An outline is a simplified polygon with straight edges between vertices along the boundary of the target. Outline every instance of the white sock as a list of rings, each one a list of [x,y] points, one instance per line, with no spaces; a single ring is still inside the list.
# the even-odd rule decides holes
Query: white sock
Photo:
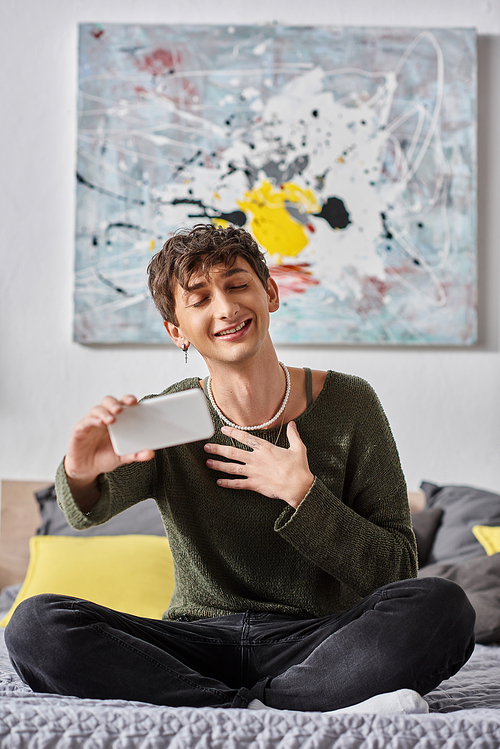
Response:
[[[387,715],[428,713],[429,709],[428,704],[416,691],[408,689],[403,689],[392,692],[376,695],[360,703],[350,706],[331,711],[327,711],[325,714],[359,713]],[[272,711],[281,712],[280,710],[266,706],[259,699],[254,699],[249,703],[248,708],[255,710],[263,709]]]
[[[261,701],[256,698],[255,697],[248,705],[248,709],[257,710],[268,710],[278,712],[282,712],[282,710],[274,708],[264,705]]]
[[[428,704],[416,691],[409,689],[401,689],[393,692],[378,694],[360,703],[328,712],[327,714],[348,713],[358,713],[388,715],[401,714],[410,714],[429,713],[429,708]]]

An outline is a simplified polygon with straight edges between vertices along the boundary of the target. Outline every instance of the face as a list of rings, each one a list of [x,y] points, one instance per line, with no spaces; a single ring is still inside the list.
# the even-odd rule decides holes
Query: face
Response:
[[[175,309],[178,325],[164,322],[168,333],[179,348],[192,343],[207,362],[237,362],[256,354],[269,336],[269,314],[280,307],[276,283],[270,278],[266,290],[248,262],[238,257],[232,266],[219,265],[212,268],[209,275],[193,274],[186,289],[177,284],[175,291]]]

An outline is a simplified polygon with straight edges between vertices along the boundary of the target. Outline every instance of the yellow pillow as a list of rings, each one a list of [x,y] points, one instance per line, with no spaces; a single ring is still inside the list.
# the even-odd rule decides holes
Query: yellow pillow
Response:
[[[484,548],[488,556],[495,554],[500,552],[500,527],[495,527],[476,525],[471,529],[474,535]]]
[[[116,610],[145,617],[159,619],[168,606],[174,587],[173,563],[167,539],[163,537],[150,535],[99,536],[89,537],[48,536],[41,535],[30,538],[30,560],[26,577],[10,611],[0,623],[0,627],[5,627],[18,604],[27,598],[42,593],[55,593],[83,598]]]

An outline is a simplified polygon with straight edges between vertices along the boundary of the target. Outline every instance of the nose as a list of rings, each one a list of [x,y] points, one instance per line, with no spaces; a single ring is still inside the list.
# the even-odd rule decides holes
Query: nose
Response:
[[[223,290],[218,290],[215,296],[214,303],[216,315],[221,319],[227,319],[231,320],[238,313],[240,306],[228,293]]]

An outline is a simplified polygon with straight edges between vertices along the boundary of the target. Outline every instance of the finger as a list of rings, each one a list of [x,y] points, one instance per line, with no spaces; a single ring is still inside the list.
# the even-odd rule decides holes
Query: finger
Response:
[[[115,415],[119,413],[123,410],[124,406],[133,406],[137,404],[137,399],[132,395],[125,395],[119,400],[114,397],[109,395],[104,397],[99,405]]]
[[[117,408],[121,408],[123,405],[118,399],[113,396],[107,395],[101,401],[99,405],[104,408],[108,410],[113,410]]]
[[[246,445],[252,449],[257,450],[261,447],[270,444],[265,440],[260,439],[254,435],[242,430],[237,429],[232,427],[224,426],[221,430],[224,434]]]
[[[143,450],[135,453],[128,454],[124,456],[120,456],[120,459],[124,465],[133,462],[147,462],[153,459],[156,453],[152,450]]]
[[[231,460],[245,462],[245,458],[248,457],[248,451],[242,450],[242,449],[224,445],[220,445],[215,443],[207,443],[204,447],[205,451],[220,456],[225,457]]]
[[[236,463],[230,463],[208,459],[206,462],[207,467],[220,472],[225,473],[237,475],[246,475],[247,467]]]
[[[137,405],[138,401],[136,397],[134,395],[128,394],[121,397],[119,402],[123,404],[128,406],[132,406]]]
[[[81,424],[97,425],[108,424],[115,422],[115,414],[107,408],[102,405],[99,405],[92,408],[88,415],[82,419]]]
[[[248,479],[218,479],[216,483],[220,487],[224,488],[237,489],[248,489]]]
[[[72,436],[86,435],[91,431],[95,429],[102,429],[107,427],[107,425],[115,420],[113,416],[107,412],[104,414],[99,412],[93,413],[91,412],[78,422],[74,426],[71,432]]]

